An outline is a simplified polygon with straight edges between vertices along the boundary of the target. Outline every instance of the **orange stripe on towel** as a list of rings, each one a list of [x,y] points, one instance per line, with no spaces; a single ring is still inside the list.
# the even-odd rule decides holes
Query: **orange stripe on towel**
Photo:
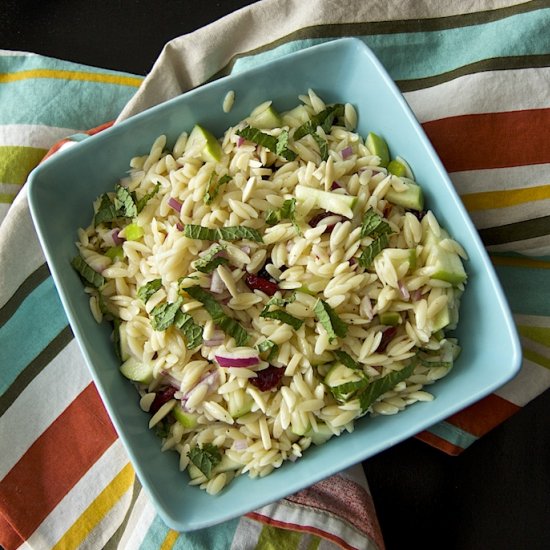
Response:
[[[446,419],[446,421],[463,430],[477,437],[481,437],[500,424],[520,409],[520,407],[495,394],[491,394],[486,397]]]
[[[535,164],[550,163],[550,109],[533,109],[528,110],[465,115],[445,118],[424,123],[423,127],[433,144],[448,172],[511,167]]]
[[[94,385],[90,383],[50,426],[42,433],[0,483],[0,509],[18,529],[21,536],[27,539],[47,516],[116,439],[116,434]]]

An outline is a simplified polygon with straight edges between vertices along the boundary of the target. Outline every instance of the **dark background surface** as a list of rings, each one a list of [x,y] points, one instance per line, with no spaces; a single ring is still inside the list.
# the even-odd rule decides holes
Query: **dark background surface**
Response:
[[[415,439],[408,440],[368,460],[364,464],[388,550],[399,550],[407,548],[515,550],[550,550],[550,392],[546,392],[502,425],[478,441],[459,457],[451,457]],[[0,4],[0,48],[33,52],[85,64],[143,75],[147,74],[165,43],[171,39],[199,28],[243,6],[254,3],[246,0],[203,1],[175,0],[82,1],[78,0],[2,0]]]

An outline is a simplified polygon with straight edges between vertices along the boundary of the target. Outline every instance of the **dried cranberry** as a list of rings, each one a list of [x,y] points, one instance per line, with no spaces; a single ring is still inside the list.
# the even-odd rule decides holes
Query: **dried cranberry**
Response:
[[[406,209],[406,211],[412,213],[420,222],[427,213],[427,211],[425,210],[421,210],[421,211],[410,209]]]
[[[397,332],[397,327],[392,326],[384,330],[380,343],[375,352],[384,352],[390,342],[393,338]]]
[[[267,391],[273,388],[277,387],[280,382],[285,370],[284,368],[278,368],[274,366],[270,365],[269,367],[263,370],[257,372],[257,377],[249,379],[250,383],[257,387],[261,391]]]
[[[154,415],[162,406],[173,398],[176,391],[176,387],[168,386],[156,392],[155,397],[150,407],[149,412]]]
[[[279,289],[276,283],[264,278],[257,275],[251,274],[247,274],[245,281],[248,287],[252,290],[259,290],[263,292],[269,296],[273,296]]]
[[[256,275],[262,278],[267,280],[274,281],[273,277],[270,274],[266,269],[266,266],[272,262],[267,262],[257,273]]]
[[[331,186],[331,190],[334,190],[342,188],[342,187],[337,181],[333,181],[332,185]]]
[[[308,223],[311,227],[315,227],[324,219],[331,216],[339,216],[330,211],[326,211],[318,214],[311,218]],[[325,227],[324,233],[328,233],[333,230],[336,224],[330,224]]]

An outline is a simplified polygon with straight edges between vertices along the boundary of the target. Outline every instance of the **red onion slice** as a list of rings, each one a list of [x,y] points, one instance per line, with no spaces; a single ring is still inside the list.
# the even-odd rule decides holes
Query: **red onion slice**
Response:
[[[260,360],[259,356],[252,352],[248,355],[243,355],[242,353],[238,353],[226,351],[224,351],[223,354],[216,354],[215,357],[216,360],[221,367],[228,368],[240,368],[253,366],[259,364]]]
[[[179,213],[181,212],[182,204],[181,202],[180,202],[176,199],[172,197],[170,197],[167,202],[169,206]]]
[[[399,280],[398,283],[399,292],[402,298],[406,301],[408,301],[410,297],[410,295],[409,291],[403,281]]]
[[[347,146],[349,147],[344,148],[341,152],[342,157],[344,160],[348,158],[353,154],[353,150],[351,146]]]

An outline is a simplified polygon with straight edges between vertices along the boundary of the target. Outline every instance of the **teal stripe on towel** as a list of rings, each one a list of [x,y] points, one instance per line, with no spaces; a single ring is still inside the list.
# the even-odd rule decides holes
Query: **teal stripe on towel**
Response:
[[[512,16],[488,23],[464,27],[433,31],[359,36],[374,52],[394,80],[408,80],[431,77],[486,59],[498,57],[550,54],[550,9],[543,9]],[[328,41],[333,38],[321,38],[292,41],[268,51],[238,59],[235,64],[234,72],[241,71],[306,47]]]
[[[56,127],[89,129],[116,118],[136,91],[134,87],[111,84],[59,79],[31,79],[0,84],[0,124],[39,124]],[[48,103],[47,108],[43,105],[44,101]]]
[[[445,421],[443,421],[430,427],[427,431],[463,449],[465,449],[475,442],[479,438]]]
[[[4,393],[26,366],[41,353],[68,324],[63,308],[51,277],[50,276],[27,296],[16,311],[0,329],[0,355],[1,359],[0,378],[0,395]]]

